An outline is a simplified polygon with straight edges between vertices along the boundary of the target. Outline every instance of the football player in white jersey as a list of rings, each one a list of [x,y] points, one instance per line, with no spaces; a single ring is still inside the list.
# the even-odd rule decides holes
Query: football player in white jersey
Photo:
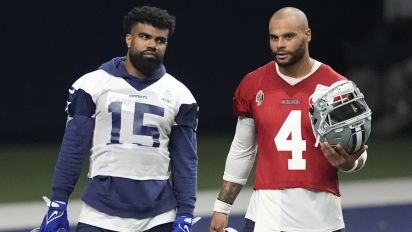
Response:
[[[235,134],[227,159],[223,179],[223,185],[214,206],[214,211],[210,227],[211,232],[223,232],[228,223],[230,209],[242,187],[246,182],[256,158],[256,177],[254,183],[254,189],[245,218],[244,232],[320,232],[343,231],[345,227],[341,208],[338,175],[338,170],[349,172],[361,169],[365,163],[367,144],[359,144],[359,150],[350,155],[340,144],[333,147],[322,140],[321,147],[315,147],[316,141],[309,116],[308,98],[322,86],[328,88],[340,81],[347,79],[336,72],[329,66],[310,57],[308,46],[311,39],[311,31],[305,14],[296,8],[286,7],[275,12],[269,21],[269,41],[274,60],[247,74],[237,87],[233,100],[234,115],[239,116]]]
[[[191,231],[196,196],[198,159],[196,131],[197,127],[198,106],[193,96],[186,86],[167,73],[163,63],[163,59],[169,39],[175,28],[175,17],[169,14],[166,10],[155,7],[144,6],[134,8],[122,19],[125,33],[125,43],[128,49],[125,57],[117,57],[102,65],[95,71],[86,74],[78,79],[69,90],[67,108],[68,118],[59,156],[56,164],[52,187],[51,199],[44,197],[48,207],[47,213],[40,227],[40,231],[54,232],[58,230],[69,231],[66,208],[71,194],[79,177],[84,160],[91,149],[88,185],[82,197],[83,204],[76,231],[140,231],[163,232]]]

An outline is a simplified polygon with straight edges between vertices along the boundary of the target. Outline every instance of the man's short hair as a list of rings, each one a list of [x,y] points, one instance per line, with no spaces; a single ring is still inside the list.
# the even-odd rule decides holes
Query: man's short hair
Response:
[[[160,29],[169,29],[169,38],[174,31],[175,27],[175,17],[169,14],[166,10],[155,7],[149,6],[143,6],[141,7],[136,7],[129,11],[128,14],[124,16],[123,21],[123,28],[125,33],[128,34],[130,33],[133,26],[137,23],[143,23],[148,24]]]

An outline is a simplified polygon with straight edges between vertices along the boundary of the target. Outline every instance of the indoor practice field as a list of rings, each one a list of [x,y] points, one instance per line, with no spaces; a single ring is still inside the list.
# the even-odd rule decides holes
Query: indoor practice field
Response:
[[[412,0],[280,1],[267,0],[253,1],[178,1],[151,0],[127,1],[6,1],[2,6],[2,57],[0,133],[0,232],[27,232],[39,226],[48,209],[41,196],[50,197],[54,170],[62,140],[67,144],[78,114],[87,121],[74,127],[90,135],[93,126],[94,139],[111,137],[100,144],[117,143],[140,156],[145,147],[131,145],[159,145],[168,150],[182,137],[171,128],[195,129],[198,137],[198,188],[195,215],[203,218],[193,226],[193,232],[208,232],[215,200],[221,187],[226,158],[238,123],[237,116],[253,117],[260,142],[275,146],[278,151],[295,151],[295,156],[277,158],[293,161],[299,149],[299,165],[322,167],[301,173],[307,177],[318,170],[323,171],[328,164],[311,165],[319,156],[309,155],[314,142],[300,142],[312,140],[310,128],[320,120],[309,120],[314,96],[309,89],[322,90],[343,76],[357,85],[368,107],[332,108],[334,116],[355,115],[370,108],[372,113],[367,164],[362,170],[354,173],[339,173],[342,207],[347,232],[412,232]],[[128,23],[127,16],[133,7],[153,6],[165,10],[175,17],[173,28],[161,28],[146,21],[143,25]],[[255,175],[253,171],[233,206],[229,226],[241,231]],[[80,198],[87,184],[88,158],[87,153],[82,172],[68,203],[69,222],[74,232],[81,205]],[[146,170],[145,161],[153,159],[149,154],[143,158],[130,156],[132,162],[126,157],[125,162],[110,170],[110,175],[117,176],[132,165],[138,180]],[[72,138],[80,142],[65,147],[66,154],[75,155],[75,148],[87,147],[88,140],[76,132]],[[170,84],[156,75],[165,71],[185,86]],[[57,173],[62,174],[64,170],[80,168],[71,157]],[[259,167],[262,173],[283,170],[278,162],[272,166]],[[160,37],[150,33],[136,33],[129,26],[162,32]],[[94,78],[96,73],[119,83],[122,88]],[[186,159],[192,152],[179,144],[179,158]],[[191,169],[179,168],[192,177],[180,186],[190,185],[195,178]],[[137,192],[120,190],[134,200],[144,199]],[[194,188],[178,187],[179,192],[193,196]],[[359,136],[368,134],[368,122],[365,130],[357,130],[356,142],[362,141]],[[290,7],[285,16],[274,14],[285,7]],[[344,102],[352,96],[346,93],[336,97]],[[284,109],[291,109],[285,121],[281,122]],[[173,110],[165,112],[159,104],[165,104]],[[120,74],[113,73],[104,67],[112,66]],[[271,147],[260,146],[261,152],[269,152]],[[115,152],[120,163],[125,158]],[[160,166],[167,170],[166,162],[159,162]],[[111,162],[103,156],[102,165]],[[355,131],[361,124],[350,124]],[[102,98],[106,93],[115,98]],[[157,86],[165,86],[164,90],[158,91]],[[334,132],[340,133],[342,128],[337,128]],[[302,207],[312,208],[303,202]],[[111,151],[115,146],[105,146]],[[62,184],[69,178],[55,183]]]
[[[412,141],[412,137],[398,137],[390,139],[371,138],[369,145],[369,157],[365,169],[357,173],[341,175],[342,187],[342,201],[347,231],[381,231],[396,232],[411,231],[412,207],[412,170],[409,165],[412,161],[410,142]],[[41,196],[49,194],[53,170],[58,151],[58,144],[51,145],[39,144],[25,144],[23,145],[2,146],[0,152],[2,159],[0,171],[2,191],[0,195],[0,232],[7,232],[26,231],[40,222],[45,211]],[[196,213],[203,218],[194,227],[194,231],[207,231],[210,222],[211,208],[220,186],[226,153],[231,142],[231,136],[220,136],[207,135],[199,137],[199,177],[198,186],[199,190]],[[236,229],[242,228],[243,216],[251,190],[251,180],[234,204],[234,210],[229,224]],[[79,207],[79,198],[86,181],[85,171],[87,167],[86,163],[84,171],[69,204],[69,212],[70,222],[75,225]]]

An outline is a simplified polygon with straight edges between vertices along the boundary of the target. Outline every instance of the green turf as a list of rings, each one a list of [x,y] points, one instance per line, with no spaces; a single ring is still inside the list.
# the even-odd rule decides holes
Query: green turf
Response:
[[[29,201],[35,200],[40,201],[43,195],[50,196],[50,191],[53,171],[59,149],[58,144],[50,145],[39,144],[33,145],[23,144],[19,146],[10,146],[2,145],[0,148],[0,184],[1,188],[0,197],[0,203],[8,202]],[[405,137],[401,138],[373,139],[369,140],[368,163],[363,170],[352,174],[342,174],[341,179],[347,181],[363,179],[374,179],[400,177],[412,177],[412,168],[409,167],[412,162],[412,137]],[[205,135],[199,135],[199,178],[198,182],[199,190],[220,188],[226,155],[231,142],[231,136]],[[87,162],[74,192],[71,198],[79,198],[84,188],[86,182]],[[250,179],[254,179],[252,174]]]
[[[2,186],[2,192],[0,195],[0,202],[10,202],[34,200],[41,200],[41,195],[50,196],[51,184],[54,167],[56,161],[59,148],[58,145],[46,145],[42,144],[32,145],[25,144],[20,146],[2,146],[0,149],[0,156],[2,161],[0,164],[0,186]],[[80,181],[78,186],[84,186],[85,181]],[[73,196],[78,197],[80,191],[76,191]]]

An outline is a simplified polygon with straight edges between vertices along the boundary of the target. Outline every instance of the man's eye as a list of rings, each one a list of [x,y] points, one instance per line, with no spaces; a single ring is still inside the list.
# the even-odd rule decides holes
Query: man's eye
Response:
[[[156,42],[159,44],[166,44],[167,42],[167,40],[162,38],[161,39],[157,39]]]
[[[139,37],[145,40],[149,39],[149,36],[145,34],[140,34]]]

